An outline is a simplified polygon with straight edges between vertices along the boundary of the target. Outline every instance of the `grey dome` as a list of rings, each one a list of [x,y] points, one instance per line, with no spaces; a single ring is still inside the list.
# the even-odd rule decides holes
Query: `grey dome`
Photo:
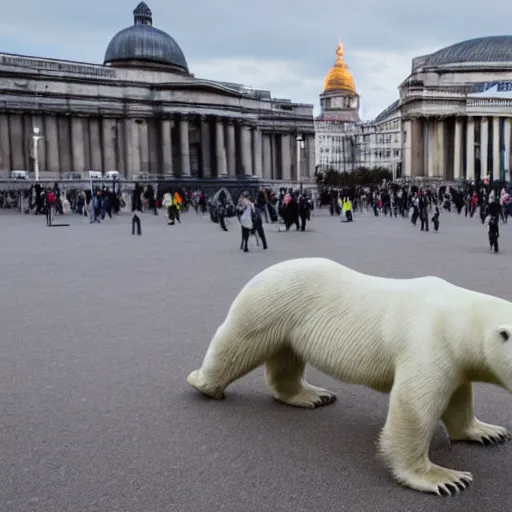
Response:
[[[117,33],[110,42],[105,53],[104,63],[112,66],[136,64],[143,66],[152,64],[160,67],[164,67],[188,74],[189,70],[185,57],[179,45],[170,35],[152,26],[152,14],[150,8],[142,1],[133,12],[134,16],[134,25],[126,28]]]
[[[427,56],[425,65],[439,66],[449,64],[472,63],[489,63],[512,62],[512,36],[491,36],[468,40],[449,46]]]

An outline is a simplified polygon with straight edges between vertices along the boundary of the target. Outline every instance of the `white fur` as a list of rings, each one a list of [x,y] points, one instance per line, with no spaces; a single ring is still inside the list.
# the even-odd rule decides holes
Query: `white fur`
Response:
[[[477,381],[497,384],[512,391],[512,304],[507,301],[458,287],[439,278],[391,279],[365,275],[324,258],[306,258],[286,261],[267,268],[248,282],[234,300],[223,323],[217,330],[207,350],[202,366],[188,376],[187,383],[212,398],[223,398],[226,386],[265,363],[267,384],[276,399],[291,405],[306,407],[325,405],[334,402],[334,395],[328,391],[308,384],[303,378],[306,363],[333,377],[349,383],[361,384],[382,392],[390,392],[389,413],[379,441],[379,452],[399,483],[420,491],[449,494],[467,486],[473,480],[470,473],[451,470],[433,464],[428,457],[429,446],[439,420],[443,421],[451,440],[501,442],[510,436],[505,429],[480,422],[474,415],[471,382]],[[511,338],[506,342],[500,332],[508,334]]]

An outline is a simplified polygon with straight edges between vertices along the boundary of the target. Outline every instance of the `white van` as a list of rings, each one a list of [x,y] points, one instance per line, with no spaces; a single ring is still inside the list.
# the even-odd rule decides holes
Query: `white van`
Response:
[[[102,172],[100,171],[95,171],[89,170],[88,175],[90,180],[91,179],[101,179],[102,177]]]
[[[113,170],[108,170],[110,171],[106,171],[104,177],[105,179],[114,180],[119,180],[120,175],[119,171]]]
[[[11,179],[29,179],[29,175],[28,171],[24,170],[14,170],[12,171],[11,172]]]

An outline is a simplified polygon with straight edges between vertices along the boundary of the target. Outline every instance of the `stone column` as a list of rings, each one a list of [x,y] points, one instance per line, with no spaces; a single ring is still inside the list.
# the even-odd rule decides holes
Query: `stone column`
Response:
[[[466,180],[475,180],[475,156],[474,152],[475,136],[475,131],[474,120],[472,116],[467,118],[466,156]]]
[[[315,174],[316,166],[316,152],[315,137],[316,136],[312,135],[307,137],[307,165],[306,178],[310,179],[314,178]]]
[[[38,151],[39,169],[41,173],[47,170],[46,151],[46,136],[44,122],[44,117],[37,115],[32,117],[32,128],[37,126],[40,130],[40,134],[43,138],[39,140],[38,147]],[[33,139],[30,143],[32,158],[34,155]]]
[[[126,118],[124,121],[124,128],[125,134],[124,138],[125,142],[124,146],[126,151],[126,174],[129,179],[134,179],[134,175],[141,173],[141,165],[139,143],[139,130],[137,124],[133,118]]]
[[[269,134],[265,133],[266,134],[262,134],[263,150],[263,175],[264,179],[268,180],[272,179],[272,163],[271,156],[272,158],[271,149],[271,139]]]
[[[427,153],[426,157],[427,161],[427,176],[432,177],[436,176],[437,171],[436,166],[437,160],[437,156],[435,152],[436,145],[437,125],[436,121],[432,119],[427,119]]]
[[[242,151],[242,158],[243,174],[246,176],[253,176],[252,161],[252,150],[251,129],[250,125],[246,124],[242,124],[240,127],[241,131]]]
[[[406,120],[403,124],[403,153],[404,157],[403,168],[403,176],[412,176],[412,146],[411,142],[412,130],[412,125],[411,120]]]
[[[139,130],[140,157],[141,163],[141,170],[143,174],[149,174],[150,170],[149,159],[149,137],[147,120],[145,118],[142,123],[138,124]]]
[[[208,119],[203,116],[201,120],[201,130],[200,134],[201,150],[202,176],[205,178],[212,178],[212,169],[211,146],[212,142],[211,131],[211,125]],[[222,139],[224,139],[223,134],[222,132]]]
[[[493,165],[492,175],[494,180],[497,180],[501,178],[500,174],[501,166],[501,157],[500,134],[500,117],[493,117],[493,141],[492,145]]]
[[[437,127],[436,130],[436,167],[437,171],[436,173],[436,177],[441,177],[445,179],[447,175],[446,163],[445,150],[445,128],[446,128],[444,119],[436,122]]]
[[[226,156],[224,136],[224,122],[222,118],[217,118],[216,121],[215,150],[216,148],[216,161],[217,177],[226,177],[228,174],[228,166]]]
[[[84,120],[80,117],[71,117],[71,141],[72,163],[72,172],[85,173],[85,162],[84,139]]]
[[[504,175],[506,179],[510,179],[511,163],[511,139],[512,133],[511,118],[505,118],[504,121],[504,138],[503,136],[505,153],[504,158],[504,167],[505,171],[510,171]]]
[[[262,168],[263,164],[262,159],[262,147],[261,132],[258,127],[254,127],[252,131],[253,159],[253,174],[259,177],[259,178],[263,177]]]
[[[122,171],[117,168],[116,155],[116,120],[109,118],[103,118],[102,121],[101,137],[103,149],[102,168],[104,172],[110,170],[115,170]]]
[[[13,170],[25,170],[25,160],[24,149],[25,145],[23,139],[23,120],[21,115],[17,114],[10,114],[9,117],[11,148],[11,158]]]
[[[457,116],[455,123],[454,148],[453,172],[453,176],[454,180],[460,179],[462,176],[462,119]]]
[[[46,170],[53,173],[60,173],[59,156],[59,149],[58,126],[56,116],[47,115],[44,119],[44,128],[42,127],[44,137],[40,144],[44,144],[46,148]]]
[[[228,119],[227,130],[227,160],[228,174],[231,178],[236,176],[236,146],[235,127],[233,119]]]
[[[161,122],[161,133],[162,141],[161,139],[162,151],[162,170],[163,174],[168,175],[173,175],[173,166],[172,143],[172,124],[173,122],[169,119],[163,119]]]
[[[98,118],[90,118],[89,123],[90,154],[91,168],[94,170],[100,170],[104,171],[103,166],[103,158],[102,154],[104,148],[101,141],[101,120]]]
[[[190,177],[191,175],[190,153],[189,142],[189,120],[187,116],[182,116],[179,123],[180,137],[180,148],[181,170],[181,177]]]
[[[488,164],[488,138],[489,134],[488,123],[488,117],[482,117],[481,120],[480,145],[481,172],[481,179],[489,173]]]
[[[10,145],[9,124],[8,115],[8,113],[0,114],[0,169],[4,171],[11,172],[11,150]]]
[[[271,170],[271,179],[275,180],[281,177],[282,180],[283,174],[281,164],[278,160],[278,155],[277,146],[279,142],[277,135],[273,131],[270,135],[271,147],[271,163],[272,161]]]
[[[282,175],[282,179],[286,181],[291,181],[291,136],[288,134],[283,134],[281,137],[281,159]]]

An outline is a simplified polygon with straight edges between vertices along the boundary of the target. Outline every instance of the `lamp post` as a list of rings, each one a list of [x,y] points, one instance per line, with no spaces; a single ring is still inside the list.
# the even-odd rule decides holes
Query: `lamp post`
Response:
[[[34,162],[34,166],[35,180],[38,181],[39,179],[39,140],[43,138],[40,134],[40,128],[35,126],[34,125],[32,133],[33,147]]]
[[[296,154],[297,170],[297,176],[299,183],[300,191],[301,195],[303,191],[302,177],[301,168],[300,163],[301,165],[301,150],[303,146],[303,142],[304,140],[302,136],[303,135],[299,133],[296,138],[296,144],[297,142],[296,150],[297,156]]]

